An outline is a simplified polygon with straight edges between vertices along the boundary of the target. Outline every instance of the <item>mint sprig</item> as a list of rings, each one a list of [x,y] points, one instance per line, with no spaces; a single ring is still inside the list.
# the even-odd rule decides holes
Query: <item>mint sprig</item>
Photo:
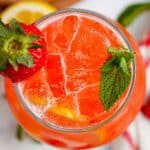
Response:
[[[112,57],[108,60],[106,62],[100,70],[102,75],[101,77],[100,88],[100,98],[105,109],[107,112],[113,106],[118,99],[123,93],[127,88],[130,83],[131,77],[131,63],[133,60],[135,55],[134,52],[130,52],[128,49],[120,47],[121,48],[116,49],[112,47],[110,47],[109,49],[108,47],[108,52],[112,54]]]
[[[132,4],[125,8],[121,14],[119,15],[117,20],[124,26],[126,27],[127,26],[131,24],[137,17],[139,15],[146,11],[150,10],[150,2],[146,2],[142,3],[138,3]]]

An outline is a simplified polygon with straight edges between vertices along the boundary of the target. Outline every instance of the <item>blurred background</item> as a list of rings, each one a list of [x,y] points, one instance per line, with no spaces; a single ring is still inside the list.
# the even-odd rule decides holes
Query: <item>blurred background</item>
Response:
[[[28,0],[28,5],[20,4],[21,0],[0,0],[0,16],[3,21],[7,23],[10,19],[15,17],[19,20],[29,24],[34,22],[41,17],[49,13],[67,8],[82,8],[92,10],[103,14],[117,20],[120,14],[127,6],[138,3],[147,3],[147,7],[150,2],[149,0],[37,0],[31,0],[33,1]],[[3,80],[4,79],[0,78],[0,150],[34,150],[32,149],[40,150],[56,150],[53,148],[35,141],[30,137],[19,127],[18,127],[17,123],[10,110],[7,103],[3,86]],[[137,118],[132,124],[124,135],[120,137],[111,143],[98,148],[92,150],[135,150],[150,150],[150,145],[148,141],[150,138],[150,124],[149,120],[144,117],[142,113],[140,113]],[[127,30],[128,30],[138,43],[142,40],[148,35],[149,41],[150,42],[150,26],[150,6],[144,10],[140,10],[139,15],[135,15],[132,20],[130,24],[125,26]],[[145,59],[146,59],[145,55],[150,56],[147,52],[149,50],[150,52],[150,45],[146,46],[141,46],[140,49]],[[148,78],[147,80],[147,95],[149,95],[150,87],[150,83]],[[147,79],[150,75],[150,71],[147,71]],[[146,95],[146,101],[148,98]],[[126,140],[122,139],[125,138]]]

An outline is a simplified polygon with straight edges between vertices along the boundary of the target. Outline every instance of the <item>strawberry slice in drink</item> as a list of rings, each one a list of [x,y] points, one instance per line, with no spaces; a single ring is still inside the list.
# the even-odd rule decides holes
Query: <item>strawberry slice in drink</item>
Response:
[[[67,94],[66,93],[64,85],[65,84],[64,81],[64,77],[63,70],[61,62],[61,56],[59,55],[48,55],[47,59],[47,63],[45,68],[47,77],[47,80],[51,90],[55,98],[56,97],[63,97]]]

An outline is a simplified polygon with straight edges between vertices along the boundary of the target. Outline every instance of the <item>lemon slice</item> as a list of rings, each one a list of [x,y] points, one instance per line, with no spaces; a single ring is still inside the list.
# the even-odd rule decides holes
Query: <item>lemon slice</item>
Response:
[[[4,10],[1,15],[1,18],[4,23],[8,23],[10,20],[14,18],[21,22],[28,24],[30,24],[34,22],[43,16],[51,12],[57,11],[55,10],[57,9],[49,4],[49,3],[41,1],[36,1],[36,0],[34,1],[24,1],[16,3],[12,5],[11,5]]]
[[[74,111],[68,108],[67,108],[60,106],[54,106],[56,107],[52,107],[47,111],[49,111],[58,115],[61,116],[65,117],[72,120],[77,120],[75,121],[79,120],[82,121],[86,121],[90,118],[88,116],[80,114],[79,116],[76,115]]]
[[[76,116],[74,112],[67,108],[63,107],[53,107],[49,110],[52,112],[58,115],[65,117],[69,119],[73,119],[72,120],[76,119]]]

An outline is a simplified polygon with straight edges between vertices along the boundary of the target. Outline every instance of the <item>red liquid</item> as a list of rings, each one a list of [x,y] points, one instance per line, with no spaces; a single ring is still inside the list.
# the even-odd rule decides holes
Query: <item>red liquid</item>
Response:
[[[69,14],[51,17],[42,22],[37,25],[43,33],[48,44],[48,57],[46,65],[38,72],[28,79],[18,84],[18,86],[24,101],[32,112],[42,120],[57,127],[60,127],[66,129],[81,129],[94,125],[103,121],[114,114],[124,100],[128,93],[128,88],[126,91],[120,98],[115,105],[111,108],[109,112],[105,111],[100,99],[99,89],[101,76],[100,69],[110,56],[107,52],[107,48],[111,46],[117,47],[121,45],[126,46],[119,34],[111,27],[103,21],[94,16],[78,13]],[[15,94],[15,92],[10,81],[6,78],[6,93],[11,107],[15,115],[24,128],[34,137],[47,143],[55,146],[71,148],[83,148],[94,147],[108,142],[123,132],[131,121],[132,121],[139,110],[144,98],[145,90],[145,80],[144,65],[136,44],[127,32],[123,28],[119,26],[127,37],[134,50],[136,51],[136,62],[137,64],[135,85],[131,96],[124,108],[117,114],[115,118],[106,123],[102,126],[91,131],[74,133],[73,130],[71,133],[63,132],[46,127],[36,120],[27,112],[18,99]]]

